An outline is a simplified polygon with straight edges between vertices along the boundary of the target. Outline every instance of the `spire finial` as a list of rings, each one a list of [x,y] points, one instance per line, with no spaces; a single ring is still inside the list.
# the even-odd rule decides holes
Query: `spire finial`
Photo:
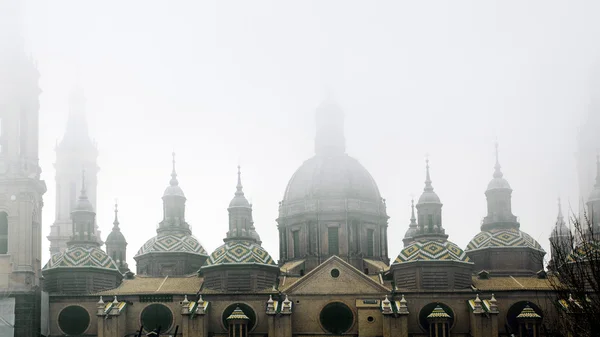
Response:
[[[119,212],[118,207],[118,201],[119,200],[115,199],[114,218],[113,226],[113,230],[119,230],[119,226],[118,213]]]
[[[430,176],[429,157],[429,155],[426,155],[426,172],[425,191],[433,191],[432,182]]]
[[[85,167],[83,167],[82,170],[82,180],[81,197],[83,198],[87,198],[87,194],[85,182],[86,178],[85,176],[86,172]]]
[[[177,175],[175,165],[176,161],[175,160],[175,153],[173,150],[172,155],[172,171],[171,175],[172,179],[171,178],[170,185],[173,186],[177,186],[178,184]]]
[[[495,146],[495,158],[496,156],[495,171],[493,177],[496,178],[501,178],[503,177],[503,173],[501,171],[501,166],[499,162],[499,145],[498,141],[496,141]]]
[[[242,196],[244,195],[243,191],[243,187],[241,181],[241,167],[239,164],[237,167],[238,169],[238,173],[237,171],[238,178],[236,187],[236,191],[235,195],[238,196]]]
[[[417,225],[416,221],[415,212],[414,198],[412,198],[411,201],[411,210],[410,227],[416,227]]]
[[[564,220],[564,218],[562,210],[561,198],[559,196],[558,198],[558,220],[560,221]]]

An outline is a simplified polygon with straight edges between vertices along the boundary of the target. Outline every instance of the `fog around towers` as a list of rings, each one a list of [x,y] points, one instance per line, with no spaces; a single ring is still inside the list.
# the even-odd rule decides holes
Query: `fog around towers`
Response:
[[[513,190],[513,213],[520,217],[521,229],[536,238],[549,253],[548,237],[557,215],[556,197],[577,208],[576,144],[578,127],[591,111],[590,101],[600,95],[590,84],[600,73],[600,24],[596,18],[600,4],[594,1],[416,2],[382,1],[371,3],[356,1],[182,1],[168,4],[161,1],[103,1],[99,2],[26,0],[27,45],[37,62],[41,77],[41,110],[40,161],[48,188],[44,201],[44,238],[54,220],[54,146],[66,127],[70,91],[78,84],[86,91],[89,128],[99,147],[98,221],[105,238],[112,227],[114,197],[119,199],[121,228],[128,241],[129,266],[137,249],[151,236],[162,217],[162,193],[170,180],[172,149],[176,149],[178,180],[188,199],[186,219],[208,252],[219,246],[227,230],[227,206],[235,191],[237,164],[241,164],[244,190],[253,203],[255,224],[264,246],[276,260],[279,252],[276,227],[277,205],[294,170],[314,153],[315,108],[330,93],[345,112],[346,150],[371,172],[387,202],[390,225],[388,232],[390,259],[401,250],[403,236],[410,221],[410,195],[420,196],[425,178],[425,154],[429,154],[433,184],[443,203],[444,226],[452,241],[462,247],[477,233],[486,209],[484,192],[494,168],[494,141],[499,140],[502,169]],[[44,260],[48,259],[48,242],[44,239]]]

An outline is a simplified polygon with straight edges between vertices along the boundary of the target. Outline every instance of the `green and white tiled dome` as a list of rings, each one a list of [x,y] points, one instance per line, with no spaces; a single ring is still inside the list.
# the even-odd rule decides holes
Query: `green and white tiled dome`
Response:
[[[135,256],[136,257],[151,253],[187,253],[207,256],[207,253],[197,239],[192,234],[178,233],[161,233],[147,241],[139,250]]]
[[[416,261],[447,261],[470,262],[468,257],[464,251],[455,244],[446,240],[440,239],[438,240],[414,241],[402,250],[393,263],[393,264],[397,264]]]
[[[107,255],[104,251],[97,247],[73,246],[75,247],[69,247],[65,252],[54,254],[49,261],[44,267],[43,270],[47,270],[61,268],[94,268],[119,271],[119,270],[117,265],[111,257]]]
[[[215,250],[210,256],[202,268],[210,267],[220,265],[241,265],[246,264],[261,265],[277,267],[274,261],[267,251],[262,248],[259,244],[251,241],[236,241],[229,241]]]
[[[470,251],[488,248],[508,247],[521,248],[531,248],[540,251],[544,251],[538,242],[525,232],[523,232],[516,228],[497,228],[495,229],[485,230],[476,235],[468,244],[466,251]]]

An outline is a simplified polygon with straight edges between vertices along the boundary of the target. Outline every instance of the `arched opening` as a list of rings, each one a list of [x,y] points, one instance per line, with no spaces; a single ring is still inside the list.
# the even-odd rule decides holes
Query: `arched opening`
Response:
[[[321,311],[319,317],[321,325],[325,331],[335,335],[345,334],[352,326],[354,322],[354,315],[351,309],[345,304],[341,302],[334,302],[326,305]]]
[[[222,322],[224,327],[230,332],[230,324],[232,320],[228,320],[234,312],[237,309],[241,310],[246,317],[247,317],[247,321],[243,330],[249,332],[255,327],[257,320],[256,314],[254,310],[249,306],[243,303],[235,303],[230,305],[223,311],[222,316]],[[235,325],[236,324],[241,323],[236,321]]]
[[[526,301],[521,301],[512,305],[507,312],[507,332],[520,337],[536,337],[540,336],[540,330],[543,314],[542,310],[534,303]]]
[[[90,323],[90,316],[85,308],[78,306],[75,305],[67,307],[60,312],[58,319],[58,324],[60,329],[67,335],[81,335],[87,330]]]
[[[0,212],[0,254],[7,254],[8,252],[8,216],[6,212]]]
[[[141,314],[141,323],[144,327],[144,330],[149,331],[147,332],[160,328],[160,330],[165,332],[170,330],[173,324],[173,315],[170,309],[166,306],[162,304],[151,304],[144,308]]]
[[[429,303],[422,308],[419,313],[419,323],[422,329],[428,333],[428,336],[435,337],[446,337],[450,336],[450,330],[452,329],[454,322],[454,312],[450,307],[443,303]]]

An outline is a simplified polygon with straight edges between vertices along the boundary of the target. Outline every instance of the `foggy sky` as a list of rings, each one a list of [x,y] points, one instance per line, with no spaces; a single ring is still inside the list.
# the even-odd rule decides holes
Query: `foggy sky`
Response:
[[[27,18],[30,47],[42,74],[40,159],[48,190],[44,197],[44,264],[49,257],[47,236],[55,215],[54,146],[66,127],[69,91],[79,82],[86,92],[90,131],[99,144],[98,221],[105,239],[112,227],[114,198],[119,198],[121,228],[128,241],[128,263],[134,271],[133,254],[153,235],[162,215],[162,192],[169,182],[171,151],[175,148],[180,185],[188,197],[186,218],[209,254],[221,244],[228,227],[227,206],[235,191],[237,163],[241,164],[244,190],[254,206],[255,224],[267,250],[277,261],[279,252],[276,227],[277,207],[290,177],[303,161],[313,155],[315,109],[329,90],[346,113],[347,152],[370,170],[389,206],[389,256],[393,260],[403,246],[401,240],[409,224],[411,194],[418,198],[425,183],[424,155],[430,154],[433,185],[443,203],[443,223],[450,240],[463,247],[477,234],[486,209],[484,192],[493,172],[495,139],[500,142],[500,160],[506,177],[513,187],[513,213],[520,217],[521,229],[536,238],[548,252],[548,237],[557,215],[556,197],[577,205],[575,158],[577,129],[590,108],[590,76],[600,60],[600,21],[596,20],[600,5],[597,1],[276,1],[124,1],[29,0]]]

